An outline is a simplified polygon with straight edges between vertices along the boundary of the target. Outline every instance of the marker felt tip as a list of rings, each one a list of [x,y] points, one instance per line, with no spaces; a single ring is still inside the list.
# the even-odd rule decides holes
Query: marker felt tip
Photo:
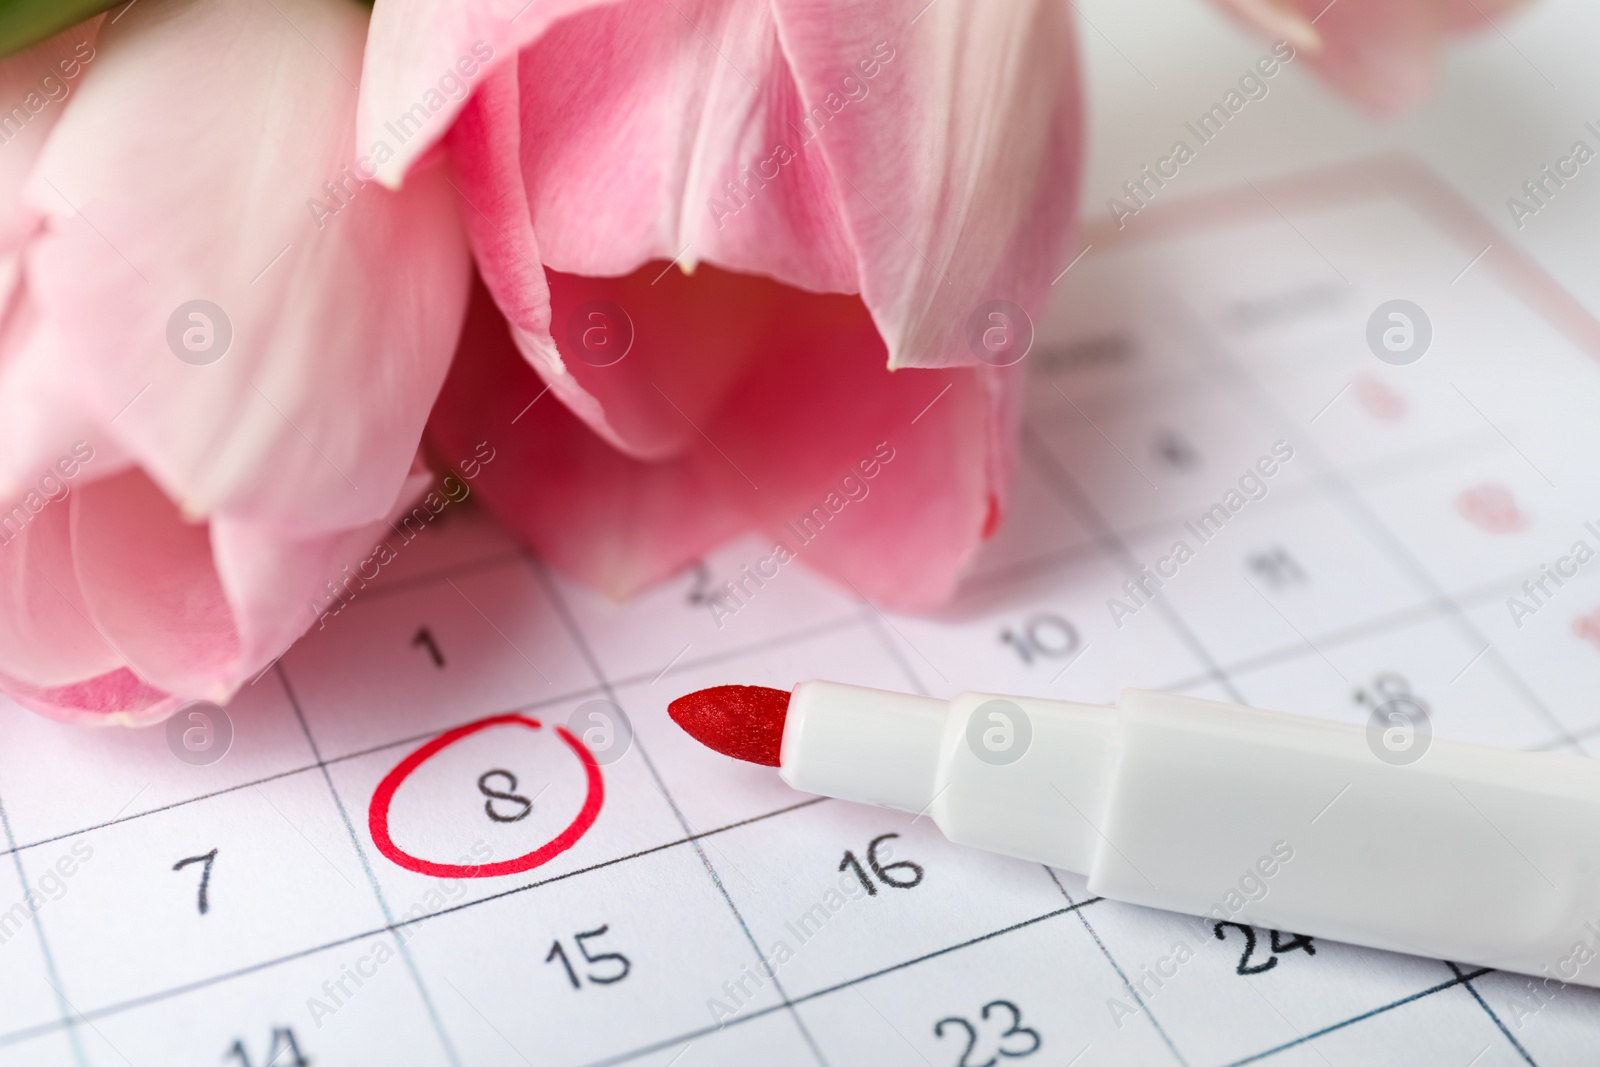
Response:
[[[1385,737],[1362,727],[1150,691],[1126,690],[1116,707],[967,693],[951,702],[815,680],[788,693],[759,687],[724,686],[674,700],[668,711],[688,732],[717,751],[778,767],[781,778],[798,790],[928,815],[952,841],[1085,874],[1095,895],[1212,918],[1600,987],[1600,821],[1600,767],[1582,756],[1506,751],[1435,738],[1413,763],[1383,757]]]

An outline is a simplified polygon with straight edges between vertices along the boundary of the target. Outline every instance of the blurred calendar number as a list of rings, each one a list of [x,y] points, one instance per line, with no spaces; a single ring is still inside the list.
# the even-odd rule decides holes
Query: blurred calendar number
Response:
[[[631,972],[631,960],[619,952],[603,952],[592,955],[587,943],[590,939],[599,938],[609,931],[609,923],[593,930],[574,934],[572,939],[583,959],[592,965],[604,964],[615,966],[609,973],[598,973],[592,966],[582,977],[594,984],[607,985],[619,982]],[[545,962],[549,963],[559,960],[573,989],[581,990],[582,982],[561,942],[558,938],[552,945]]]
[[[198,889],[197,900],[198,912],[202,915],[207,914],[209,909],[208,886],[213,864],[218,852],[216,847],[206,853],[181,859],[173,865],[172,871],[179,871],[192,864],[203,863]]]
[[[1159,459],[1168,467],[1175,470],[1186,471],[1195,467],[1199,461],[1199,454],[1187,439],[1173,431],[1164,429],[1158,432],[1154,445],[1155,452]]]
[[[985,1004],[981,1010],[979,1025],[975,1025],[965,1018],[953,1016],[942,1019],[934,1025],[934,1035],[942,1040],[948,1031],[953,1035],[959,1031],[965,1034],[965,1045],[955,1067],[995,1067],[1000,1057],[1019,1058],[1029,1056],[1040,1049],[1043,1041],[1037,1031],[1023,1025],[1021,1010],[1009,1000],[998,999]],[[980,1030],[991,1031],[1002,1023],[1007,1025],[995,1037],[995,1055],[980,1061],[972,1059],[980,1040]]]
[[[286,1027],[273,1028],[270,1045],[262,1067],[311,1067],[312,1061],[306,1058],[299,1048],[293,1029]],[[224,1061],[234,1060],[242,1067],[255,1067],[241,1039],[235,1041],[223,1057]]]
[[[1308,580],[1305,572],[1291,554],[1279,545],[1269,549],[1251,554],[1247,560],[1247,568],[1274,589],[1283,589],[1295,585],[1305,584]]]
[[[492,821],[503,823],[520,821],[531,813],[534,803],[527,797],[514,791],[518,786],[517,776],[508,770],[492,769],[479,776],[477,783],[480,792],[487,798],[484,802],[485,812]],[[496,801],[505,801],[518,806],[520,810],[512,814],[504,813],[496,807]],[[498,779],[506,783],[503,789],[494,788],[489,783],[491,779]]]
[[[711,588],[711,574],[709,568],[703,559],[696,559],[690,567],[690,586],[686,596],[686,602],[692,606],[702,607],[711,604],[716,598],[716,593]]]
[[[898,833],[887,833],[874,838],[869,844],[867,851],[867,864],[871,871],[882,884],[893,888],[910,889],[922,883],[925,872],[922,866],[909,860],[901,860],[883,864],[879,856],[879,849],[885,842],[899,837]],[[877,895],[878,890],[853,851],[846,850],[838,868],[840,872],[850,871],[855,874],[868,895]],[[895,873],[900,871],[909,872],[905,874]]]
[[[1252,927],[1232,921],[1219,921],[1214,924],[1214,937],[1220,941],[1227,941],[1226,932],[1228,928],[1238,929],[1244,936],[1244,945],[1234,972],[1241,977],[1259,974],[1272,969],[1278,964],[1280,955],[1292,951],[1303,951],[1308,955],[1316,955],[1313,939],[1307,935],[1292,934],[1287,937],[1278,930],[1270,930],[1270,955],[1258,962],[1251,962],[1258,946],[1258,936]]]
[[[1055,613],[1039,612],[1028,618],[1017,633],[1008,626],[1001,631],[1000,641],[1013,647],[1025,665],[1032,665],[1036,658],[1062,659],[1070,656],[1078,650],[1081,644],[1081,638],[1075,626],[1069,621]]]
[[[418,630],[411,643],[412,647],[425,647],[436,668],[443,668],[446,664],[446,660],[429,628],[425,626]]]
[[[1420,712],[1427,713],[1428,705],[1412,691],[1408,679],[1397,672],[1386,671],[1375,674],[1370,685],[1356,688],[1352,695],[1354,701],[1371,709],[1378,708],[1391,702],[1398,701],[1415,706]]]

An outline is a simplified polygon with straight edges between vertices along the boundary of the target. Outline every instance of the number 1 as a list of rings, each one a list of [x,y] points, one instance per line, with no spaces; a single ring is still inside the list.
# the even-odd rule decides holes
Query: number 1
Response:
[[[435,666],[443,669],[446,661],[433,636],[430,629],[423,626],[416,634],[411,643],[413,647],[421,646],[426,647]]]

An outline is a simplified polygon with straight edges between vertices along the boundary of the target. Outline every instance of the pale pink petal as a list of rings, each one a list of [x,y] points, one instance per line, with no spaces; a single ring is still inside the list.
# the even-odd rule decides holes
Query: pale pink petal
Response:
[[[516,144],[532,222],[546,266],[563,272],[591,275],[626,275],[647,261],[710,262],[733,271],[768,275],[791,285],[818,291],[853,292],[858,288],[856,256],[837,205],[840,192],[821,154],[800,144],[805,110],[770,5],[729,0],[687,0],[674,4],[632,0],[559,22],[519,56],[519,136],[508,142],[503,128],[490,128],[486,140],[462,148],[485,150]],[[892,156],[878,161],[883,170],[897,169]]]
[[[848,583],[876,602],[903,608],[928,608],[948,596],[966,559],[996,523],[1008,474],[1019,380],[1014,370],[958,369],[909,374],[886,370],[883,346],[863,305],[854,297],[805,294],[753,279],[747,284],[774,287],[773,300],[787,303],[786,328],[773,336],[702,424],[697,439],[672,460],[645,463],[619,454],[548,397],[528,406],[544,389],[541,381],[516,355],[504,324],[485,299],[476,299],[452,372],[430,424],[430,438],[445,453],[469,451],[490,427],[507,426],[506,442],[476,483],[488,507],[557,566],[620,597],[668,575],[744,527],[794,546],[802,563]],[[793,527],[816,507],[831,508],[829,493],[859,492],[860,483],[868,494],[830,517],[822,534],[803,546]],[[858,465],[888,451],[894,458],[863,480]]]
[[[26,190],[30,203],[49,216],[48,231],[31,246],[26,277],[40,320],[29,341],[77,388],[103,427],[191,517],[217,514],[273,525],[284,538],[300,539],[369,523],[385,515],[406,477],[427,411],[443,377],[465,302],[470,267],[451,188],[439,167],[418,174],[401,194],[355,177],[354,106],[367,18],[359,5],[318,0],[209,0],[133,6],[102,30],[95,59],[47,144]],[[169,319],[194,298],[215,302],[232,323],[232,344],[220,361],[200,366],[181,361],[168,346]]]
[[[492,438],[496,461],[483,468],[473,485],[492,512],[561,569],[576,575],[619,599],[677,570],[708,547],[735,534],[744,522],[740,511],[723,500],[717,473],[709,465],[721,459],[696,448],[673,460],[649,464],[629,458],[586,427],[553,396],[542,396],[546,385],[517,352],[504,320],[486,290],[477,288],[455,361],[429,425],[429,438],[442,455],[470,455],[479,441]]]
[[[240,648],[229,606],[213,566],[207,525],[184,522],[170,500],[140,471],[130,471],[80,487],[73,493],[73,560],[90,618],[124,664],[150,685],[168,692],[221,700],[227,695],[219,681],[238,659]]]
[[[50,131],[75,98],[78,85],[96,57],[95,42],[103,17],[97,17],[0,61],[0,100],[9,103],[10,111],[0,111],[0,501],[13,501],[52,469],[63,453],[62,446],[90,435],[95,424],[75,385],[49,353],[23,356],[37,320],[22,273],[24,246],[42,227],[41,215],[23,202],[22,191]],[[102,449],[103,469],[112,466],[106,449]]]
[[[91,623],[73,565],[70,529],[72,502],[36,494],[0,512],[0,673],[22,684],[43,687],[62,686],[118,668],[124,660]]]
[[[432,478],[418,459],[385,520],[323,537],[289,541],[263,526],[226,518],[189,525],[145,475],[135,470],[99,480],[42,509],[9,544],[0,545],[0,689],[39,713],[71,721],[139,723],[158,720],[189,699],[223,702],[264,669],[317,619],[331,583],[341,582],[373,554],[373,545],[391,534],[387,520],[411,504]]]
[[[661,458],[679,450],[694,431],[683,417],[661,418],[659,390],[688,398],[689,420],[700,395],[712,397],[753,351],[739,327],[762,313],[707,293],[699,308],[674,308],[672,272],[657,267],[611,298],[631,309],[636,299],[668,311],[659,337],[639,332],[630,360],[650,373],[621,374],[589,365],[582,351],[568,351],[583,299],[567,300],[552,320],[542,266],[577,275],[625,275],[656,257],[690,269],[697,262],[774,276],[808,289],[855,290],[855,261],[833,203],[834,191],[819,156],[796,154],[772,183],[741,177],[740,167],[759,164],[802,115],[767,7],[719,2],[670,6],[637,3],[601,8],[559,23],[509,67],[488,78],[451,138],[470,209],[466,215],[486,280],[515,327],[516,340],[559,397],[613,444],[639,458]],[[732,217],[719,184],[736,180],[761,190]],[[700,345],[720,329],[727,335],[710,349]],[[575,296],[586,283],[575,282],[564,291]],[[741,66],[762,80],[747,82]]]
[[[139,726],[163,720],[184,703],[184,699],[151,687],[126,668],[120,668],[82,681],[55,687],[34,686],[0,674],[0,690],[25,707],[47,717],[78,725],[116,725]]]
[[[39,216],[22,202],[21,192],[48,134],[66,109],[86,68],[95,59],[95,40],[103,17],[96,17],[13,55],[0,59],[0,102],[10,110],[0,111],[0,295],[0,307],[7,303],[19,269],[18,254],[39,225]]]
[[[1038,316],[1052,280],[1068,264],[1077,196],[1081,124],[1071,6],[1052,0],[772,0],[781,39],[805,105],[837,110],[808,148],[824,158],[856,252],[862,297],[886,343],[890,367],[970,365],[978,361],[966,338],[969,321],[988,300],[1006,300]],[[849,78],[871,87],[864,100],[839,102]],[[877,76],[864,82],[864,62],[879,66]]]
[[[448,129],[469,95],[489,72],[513,59],[520,47],[542,35],[551,24],[570,15],[615,0],[379,0],[374,5],[361,82],[358,140],[364,149],[381,142],[394,148],[394,155],[379,165],[379,180],[396,189],[409,169]]]
[[[215,568],[231,609],[240,648],[240,669],[227,677],[233,687],[253,676],[311,626],[322,624],[321,617],[330,606],[336,613],[340,602],[329,595],[329,585],[342,583],[354,572],[354,587],[365,587],[361,577],[364,562],[373,557],[376,543],[392,536],[389,523],[399,512],[409,508],[433,479],[427,468],[418,459],[385,520],[318,538],[288,540],[278,536],[272,528],[223,516],[210,524],[210,540]],[[367,577],[378,572],[374,565]]]
[[[1449,33],[1491,29],[1500,16],[1524,5],[1527,0],[1339,0],[1331,5],[1325,0],[1221,0],[1223,5],[1244,22],[1270,37],[1286,37],[1299,52],[1298,60],[1312,65],[1320,74],[1369,113],[1381,116],[1394,115],[1416,105],[1428,96],[1436,80],[1440,47]],[[1296,27],[1309,27],[1314,39],[1309,43]]]

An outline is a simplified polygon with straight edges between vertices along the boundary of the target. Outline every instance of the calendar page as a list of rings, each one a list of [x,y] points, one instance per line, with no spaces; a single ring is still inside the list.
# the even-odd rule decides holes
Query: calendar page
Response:
[[[223,709],[143,730],[67,728],[6,704],[0,716],[0,1063],[23,1065],[681,1065],[1019,1067],[1116,1064],[1593,1064],[1600,1035],[1600,997],[1594,990],[1093,898],[1080,875],[950,845],[928,819],[793,793],[772,772],[703,750],[668,721],[669,700],[713,683],[789,686],[814,677],[947,697],[967,689],[1110,703],[1124,686],[1158,688],[1363,724],[1383,702],[1406,696],[1432,736],[1589,755],[1600,740],[1600,365],[1600,327],[1439,183],[1403,160],[1382,159],[1162,205],[1086,234],[1026,357],[1027,406],[1011,512],[948,607],[930,618],[889,613],[795,565],[733,605],[725,583],[772,548],[754,538],[727,545],[678,578],[621,605],[562,578],[466,506],[445,515]]]

